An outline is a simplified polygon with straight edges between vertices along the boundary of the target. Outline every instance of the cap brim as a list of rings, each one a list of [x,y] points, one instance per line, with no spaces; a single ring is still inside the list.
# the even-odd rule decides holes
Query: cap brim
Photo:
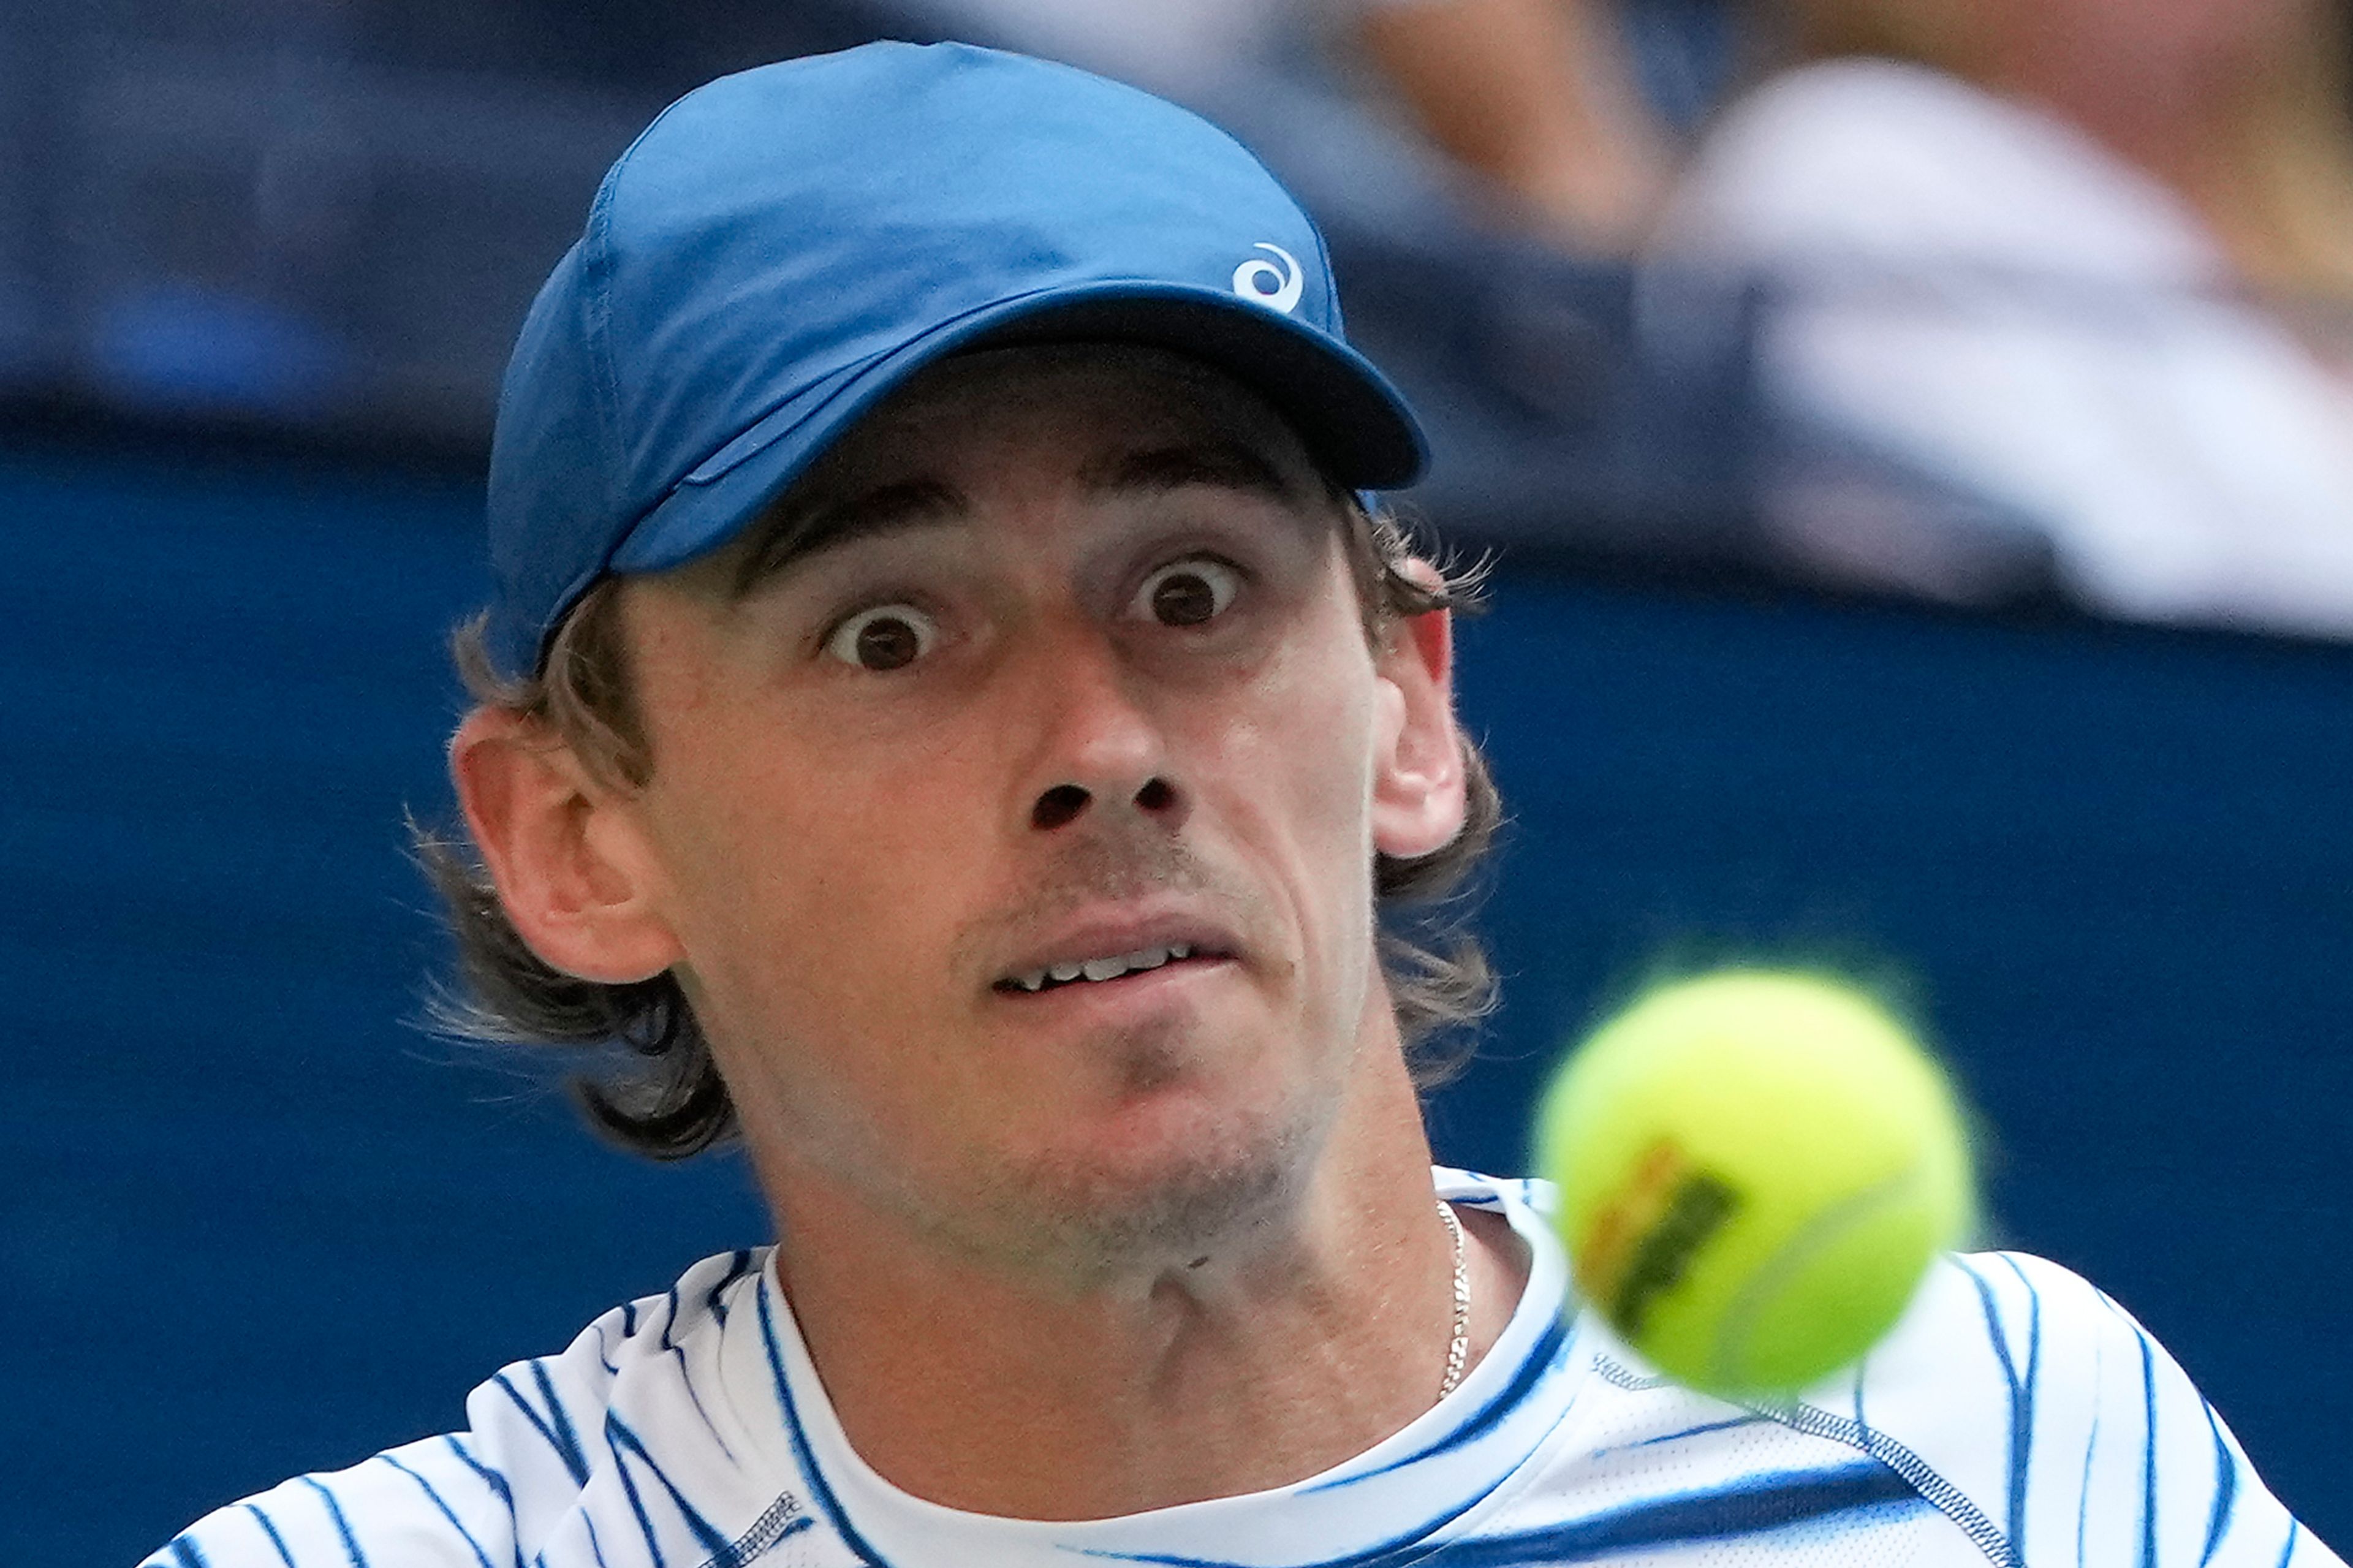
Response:
[[[867,412],[923,367],[956,352],[1020,343],[1118,342],[1163,347],[1222,369],[1258,392],[1289,421],[1333,483],[1350,489],[1398,489],[1419,478],[1427,462],[1427,444],[1409,405],[1371,363],[1339,341],[1261,305],[1196,287],[1137,281],[1057,290],[999,302],[828,377],[766,414],[682,479],[622,541],[609,561],[614,572],[650,572],[679,565],[725,544]]]

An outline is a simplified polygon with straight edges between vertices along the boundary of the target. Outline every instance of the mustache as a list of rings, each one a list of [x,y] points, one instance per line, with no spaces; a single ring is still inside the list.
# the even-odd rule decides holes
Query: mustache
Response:
[[[1113,902],[1131,902],[1156,894],[1181,893],[1195,911],[1229,928],[1247,946],[1257,947],[1251,932],[1264,924],[1264,897],[1242,878],[1212,865],[1187,844],[1162,834],[1094,835],[1057,846],[1053,855],[998,911],[976,921],[957,945],[967,955],[992,955],[1033,942],[1042,933],[1082,910]]]
[[[1050,919],[1092,903],[1136,899],[1155,891],[1198,892],[1211,888],[1219,881],[1196,850],[1170,836],[1140,834],[1129,836],[1092,836],[1058,846],[1055,857],[1014,906],[1025,916]]]

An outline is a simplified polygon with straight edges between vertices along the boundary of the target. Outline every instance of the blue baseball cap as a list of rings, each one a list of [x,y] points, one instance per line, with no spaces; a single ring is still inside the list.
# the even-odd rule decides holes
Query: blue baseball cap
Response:
[[[599,577],[674,567],[728,542],[865,412],[923,366],[958,350],[1026,341],[1117,341],[1161,345],[1225,369],[1286,416],[1333,482],[1356,489],[1395,488],[1419,475],[1427,449],[1410,410],[1382,375],[1347,344],[1322,237],[1296,203],[1249,152],[1197,116],[1144,93],[1060,65],[966,46],[883,43],[762,67],[713,81],[677,101],[642,133],[601,182],[583,236],[558,264],[529,311],[501,388],[488,486],[489,535],[497,590],[487,629],[491,660],[508,676],[533,672],[560,619]]]

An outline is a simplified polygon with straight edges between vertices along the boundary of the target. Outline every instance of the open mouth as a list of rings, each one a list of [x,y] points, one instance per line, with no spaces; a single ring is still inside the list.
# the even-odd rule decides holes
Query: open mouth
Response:
[[[1198,950],[1190,943],[1173,943],[1077,962],[1059,963],[1004,977],[995,983],[994,989],[1001,994],[1016,995],[1036,994],[1075,984],[1104,984],[1196,958],[1206,959],[1219,956]]]

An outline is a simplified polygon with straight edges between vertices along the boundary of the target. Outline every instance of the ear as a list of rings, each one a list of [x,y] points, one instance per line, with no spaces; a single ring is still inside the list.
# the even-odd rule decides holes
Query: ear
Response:
[[[649,898],[659,888],[659,866],[627,798],[591,772],[571,746],[543,725],[510,710],[481,706],[468,715],[450,743],[450,766],[459,801],[510,921],[535,954],[554,968],[584,980],[617,984],[649,979],[681,960],[681,945]]]
[[[1439,610],[1404,618],[1392,626],[1375,663],[1380,685],[1373,800],[1373,834],[1376,849],[1397,859],[1418,858],[1445,847],[1462,830],[1466,814],[1464,745],[1452,706],[1451,614]],[[1435,586],[1439,574],[1427,563],[1413,561],[1406,569]]]

